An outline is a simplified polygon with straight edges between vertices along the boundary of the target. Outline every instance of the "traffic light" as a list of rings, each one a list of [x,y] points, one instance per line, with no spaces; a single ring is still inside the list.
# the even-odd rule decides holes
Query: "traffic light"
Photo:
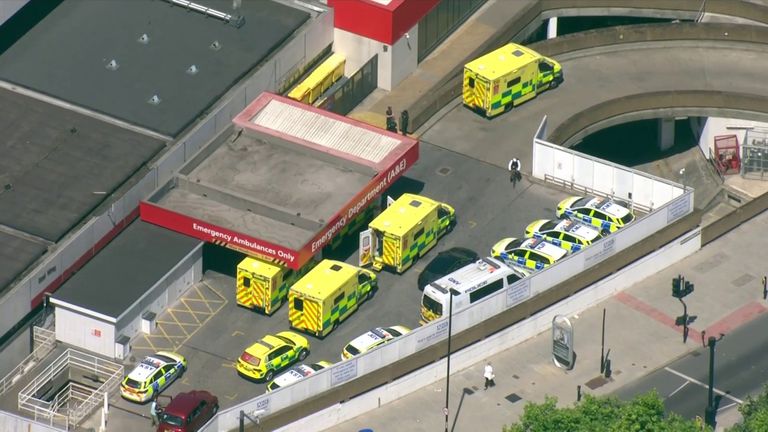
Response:
[[[678,298],[682,298],[683,296],[682,291],[684,278],[680,275],[676,276],[678,277],[672,279],[672,293],[673,297]]]
[[[682,292],[682,296],[684,297],[694,292],[694,284],[688,281],[684,281],[684,287]]]

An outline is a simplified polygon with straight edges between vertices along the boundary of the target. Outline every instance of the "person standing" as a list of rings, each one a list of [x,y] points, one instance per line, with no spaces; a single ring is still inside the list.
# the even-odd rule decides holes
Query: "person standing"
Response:
[[[400,120],[400,128],[401,132],[403,135],[407,135],[408,131],[409,119],[409,114],[407,110],[403,110],[401,113]]]
[[[392,107],[388,105],[386,112],[386,129],[391,132],[397,132],[397,126],[393,113]]]
[[[485,385],[484,390],[486,390],[490,387],[496,386],[494,381],[495,377],[493,370],[493,368],[490,362],[488,362],[485,367],[484,370]]]
[[[157,426],[155,425],[159,424],[159,420],[160,408],[157,402],[157,397],[153,396],[150,406],[150,414],[152,422],[152,426]]]
[[[513,185],[513,188],[516,187],[516,183],[521,179],[520,168],[521,170],[521,164],[520,160],[516,158],[512,158],[509,162],[508,167],[509,172],[510,170],[510,181]]]

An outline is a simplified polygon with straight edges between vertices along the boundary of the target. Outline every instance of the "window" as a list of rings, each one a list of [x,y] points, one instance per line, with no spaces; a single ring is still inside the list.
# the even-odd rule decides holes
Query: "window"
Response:
[[[299,312],[303,312],[303,299],[296,297],[294,299],[294,309]]]
[[[597,211],[593,211],[593,217],[600,220],[609,220],[609,219],[607,215],[601,212]]]
[[[248,288],[250,288],[251,283],[251,279],[248,277],[244,277],[243,280],[243,287]]]
[[[538,66],[540,72],[549,72],[553,70],[553,66],[551,64],[541,61]]]
[[[414,240],[415,240],[421,237],[424,233],[424,228],[422,228],[415,233],[414,234]]]
[[[562,239],[568,242],[574,243],[577,244],[581,244],[581,241],[579,240],[575,237],[569,234],[563,234],[562,237]]]
[[[506,277],[507,283],[509,285],[511,285],[521,279],[521,277],[516,274],[511,274]]]
[[[439,206],[438,209],[438,218],[440,218],[441,219],[449,216],[449,212],[448,211],[445,207],[441,206]]]
[[[366,273],[362,272],[358,274],[358,284],[363,284],[369,281],[370,279],[368,275]]]
[[[500,290],[503,286],[503,279],[499,279],[491,283],[470,293],[470,303],[473,303],[482,299]]]
[[[550,264],[550,260],[543,256],[537,253],[531,252],[529,255],[529,259],[530,259],[538,263],[549,264]]]
[[[475,86],[475,79],[470,77],[468,80],[468,85],[470,88],[474,88]]]
[[[290,350],[290,346],[281,346],[273,351],[273,352],[269,354],[268,359],[270,361],[275,359],[285,354]]]
[[[513,79],[512,80],[507,82],[507,87],[509,88],[514,86],[520,83],[521,79],[522,78],[518,77]]]
[[[340,293],[334,300],[334,305],[336,305],[340,303],[343,299],[344,297],[344,293]]]

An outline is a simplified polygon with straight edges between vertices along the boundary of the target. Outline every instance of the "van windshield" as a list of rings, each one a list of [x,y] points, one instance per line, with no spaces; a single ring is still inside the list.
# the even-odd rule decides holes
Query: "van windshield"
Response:
[[[443,311],[443,307],[441,303],[429,296],[425,293],[422,297],[422,305],[429,311],[437,315],[438,316],[442,316]]]

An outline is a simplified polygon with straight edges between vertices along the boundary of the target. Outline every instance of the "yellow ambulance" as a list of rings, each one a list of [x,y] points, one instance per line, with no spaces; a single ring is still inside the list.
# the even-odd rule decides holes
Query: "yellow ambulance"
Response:
[[[236,280],[236,300],[238,305],[269,315],[273,314],[282,304],[285,300],[290,286],[306,273],[313,268],[317,261],[311,260],[296,272],[275,260],[264,257],[252,257],[248,256],[237,265]]]
[[[369,229],[360,233],[360,241],[359,262],[361,266],[372,265],[375,270],[379,271],[386,267],[401,273],[410,267],[417,259],[425,254],[436,244],[438,239],[452,230],[456,222],[454,209],[450,206],[422,196],[406,193],[392,203],[377,217],[369,225]]]
[[[511,43],[465,64],[463,83],[463,102],[465,106],[487,117],[495,116],[534,97],[543,90],[556,88],[564,79],[562,68],[558,62],[521,45]]]
[[[377,287],[377,276],[373,272],[339,261],[325,259],[292,286],[289,291],[289,316],[291,328],[319,337],[324,337],[334,329],[358,308],[359,304],[372,297],[373,293]]]

